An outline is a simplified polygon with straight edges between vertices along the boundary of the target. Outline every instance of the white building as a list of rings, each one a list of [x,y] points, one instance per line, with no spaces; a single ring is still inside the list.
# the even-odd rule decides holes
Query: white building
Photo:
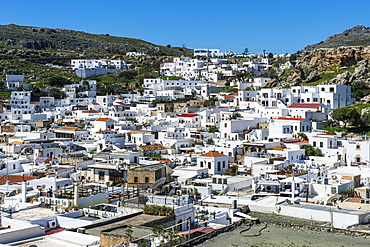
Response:
[[[220,174],[218,175],[223,175],[229,167],[228,162],[228,157],[216,151],[211,151],[201,155],[197,158],[197,165],[199,168],[203,168],[207,167],[208,169],[208,174],[213,175]]]

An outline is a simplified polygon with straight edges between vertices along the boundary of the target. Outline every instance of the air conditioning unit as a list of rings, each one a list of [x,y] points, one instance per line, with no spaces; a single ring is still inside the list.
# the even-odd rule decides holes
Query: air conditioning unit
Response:
[[[56,220],[50,220],[49,222],[48,220],[48,225],[50,229],[57,228],[57,224]]]
[[[63,202],[63,207],[70,207],[71,205],[71,201],[65,200]]]

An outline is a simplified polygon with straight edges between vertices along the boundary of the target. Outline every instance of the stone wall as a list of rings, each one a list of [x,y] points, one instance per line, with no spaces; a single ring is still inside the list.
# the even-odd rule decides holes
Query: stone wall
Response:
[[[100,247],[106,247],[115,246],[121,244],[125,244],[129,242],[127,238],[127,237],[124,236],[119,234],[114,234],[105,232],[101,232],[100,237]]]
[[[295,228],[307,230],[311,230],[316,231],[333,233],[338,234],[354,236],[359,236],[367,238],[370,238],[370,233],[361,232],[357,231],[352,231],[343,229],[335,228],[320,226],[301,224],[293,223],[276,221],[266,220],[263,221],[268,224],[274,225],[291,228]]]

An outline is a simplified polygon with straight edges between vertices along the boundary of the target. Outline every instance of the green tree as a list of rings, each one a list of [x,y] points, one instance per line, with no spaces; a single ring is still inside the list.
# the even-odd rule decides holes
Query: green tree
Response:
[[[268,58],[273,59],[273,57],[274,57],[272,53],[270,53],[272,52],[268,53]]]
[[[334,110],[332,116],[331,116],[333,120],[344,123],[344,127],[346,127],[348,123],[355,126],[359,125],[361,122],[361,116],[357,109],[355,107],[351,106],[348,106],[344,107],[338,108]]]
[[[370,94],[370,88],[368,84],[363,81],[356,81],[351,84],[352,90],[357,100],[359,100],[364,97]]]
[[[70,80],[63,77],[59,77],[55,76],[54,77],[50,77],[47,81],[47,84],[51,86],[52,87],[63,87],[64,85],[71,84],[74,82]]]
[[[214,142],[212,138],[208,138],[206,141],[206,144],[211,145],[215,144],[214,143]]]
[[[56,88],[51,88],[48,94],[49,97],[54,97],[56,99],[61,99],[66,97],[66,96],[65,92],[60,90]]]
[[[132,233],[133,235],[133,230],[131,226],[127,227],[124,231],[124,235],[127,239],[129,243],[133,241],[134,237],[133,239]]]
[[[313,147],[314,146],[308,145],[303,145],[302,147],[305,151],[306,152],[306,156],[322,156],[322,152],[321,149]]]
[[[245,48],[242,54],[244,55],[248,55],[249,53],[249,49],[247,48]]]
[[[289,58],[290,63],[294,66],[296,65],[296,61],[298,57],[296,53],[292,54],[291,54]]]
[[[309,140],[306,134],[302,133],[299,133],[297,134],[302,140],[307,141]]]
[[[238,174],[238,167],[237,165],[233,165],[229,167],[229,169],[225,172],[225,176],[226,175],[234,176]]]
[[[361,119],[362,123],[367,126],[370,124],[370,112],[365,112],[367,113],[362,114]]]
[[[242,116],[240,113],[235,113],[237,114],[233,114],[230,118],[231,120],[235,120],[243,117]]]
[[[138,123],[138,120],[135,118],[127,118],[126,120],[131,122],[134,123]]]
[[[211,126],[208,128],[208,132],[211,133],[219,132],[219,129],[215,126]]]

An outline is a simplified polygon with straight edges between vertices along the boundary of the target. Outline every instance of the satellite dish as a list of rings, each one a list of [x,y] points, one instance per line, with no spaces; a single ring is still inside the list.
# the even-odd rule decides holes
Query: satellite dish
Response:
[[[150,188],[155,189],[156,189],[163,185],[166,181],[166,177],[163,177],[157,180],[152,184]]]

